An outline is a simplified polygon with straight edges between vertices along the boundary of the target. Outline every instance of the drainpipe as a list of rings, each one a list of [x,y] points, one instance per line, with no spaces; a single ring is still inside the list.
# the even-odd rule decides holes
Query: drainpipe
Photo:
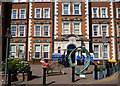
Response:
[[[55,4],[54,0],[53,0],[52,5],[52,55],[54,51],[54,4]]]
[[[27,28],[26,41],[26,52],[25,61],[27,61],[28,51],[28,32],[29,26],[28,28],[29,24],[29,0],[28,0],[27,5]]]

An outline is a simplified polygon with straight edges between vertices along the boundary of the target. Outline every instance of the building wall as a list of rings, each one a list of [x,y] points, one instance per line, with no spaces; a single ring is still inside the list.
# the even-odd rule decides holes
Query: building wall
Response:
[[[120,37],[115,38],[116,35],[118,35],[117,22],[120,22],[119,18],[116,18],[116,13],[117,15],[116,8],[120,8],[119,3],[120,5],[120,2],[116,2],[114,6],[114,3],[112,2],[91,2],[91,7],[89,6],[89,2],[86,0],[85,2],[81,2],[79,3],[80,5],[81,14],[79,15],[73,15],[73,4],[76,4],[73,2],[60,2],[57,0],[55,0],[54,23],[54,53],[58,53],[58,47],[61,47],[61,53],[62,55],[65,51],[65,54],[67,54],[67,47],[72,44],[76,46],[75,47],[81,46],[83,41],[87,50],[89,51],[93,51],[93,52],[90,53],[94,53],[94,44],[95,45],[99,45],[100,47],[99,51],[100,57],[99,59],[95,59],[95,61],[101,61],[103,57],[103,52],[102,48],[103,44],[102,39],[102,34],[101,25],[102,25],[106,24],[108,27],[108,36],[106,37],[106,41],[105,45],[108,45],[108,59],[117,59],[117,58],[119,55],[119,49],[118,47],[120,43],[119,39]],[[35,56],[35,44],[40,45],[40,49],[41,57],[37,59],[39,59],[42,57],[44,57],[43,52],[43,45],[47,44],[50,46],[49,51],[49,58],[53,57],[52,56],[52,33],[53,29],[52,25],[53,23],[52,19],[53,13],[52,2],[30,2],[29,4],[29,8],[28,31],[28,55],[27,60],[29,61],[33,61],[33,59]],[[19,37],[12,37],[10,45],[14,44],[17,45],[18,45],[22,43],[25,46],[24,55],[26,55],[26,35],[25,37],[21,37],[17,36]],[[12,9],[18,9],[25,8],[26,10],[26,18],[27,16],[27,3],[13,3],[12,5]],[[80,22],[80,24],[81,34],[77,35],[73,33],[73,23],[76,22]],[[62,35],[63,27],[63,22],[69,22],[70,24],[70,33],[65,35],[63,33]],[[95,37],[92,35],[92,38],[90,38],[91,36],[89,33],[91,32],[93,34],[93,25],[98,25],[100,30],[99,31],[100,35]],[[99,18],[90,18],[89,20],[89,15],[93,16],[92,10],[93,7],[98,7],[99,9]],[[25,23],[25,33],[27,36],[27,19],[18,19],[11,19],[11,23],[16,22],[18,23],[23,22]],[[63,15],[62,13],[63,11],[62,4],[69,4],[70,6],[70,11],[69,9],[70,14],[68,15]],[[43,36],[43,26],[45,25],[49,25],[50,27],[50,32],[49,30],[50,36],[46,37]],[[107,7],[107,11],[108,17],[106,18],[101,18],[100,16],[101,11],[101,7]],[[35,30],[35,25],[40,25],[41,27],[41,36],[38,37],[34,36]],[[46,8],[50,8],[50,18],[43,18],[43,9]],[[35,8],[40,8],[42,9],[42,13],[41,14],[42,18],[35,18]],[[90,40],[92,40],[92,50],[90,50],[89,45],[90,47]],[[17,35],[19,32],[19,24],[17,24]],[[89,23],[90,20],[92,22],[89,24]],[[16,51],[16,56],[18,55]],[[91,23],[92,23],[92,26],[90,26]],[[92,14],[90,14],[90,10],[91,12]],[[75,20],[77,17],[77,21]],[[19,15],[19,13],[19,10],[18,12]],[[19,18],[19,16],[18,14],[18,17]],[[39,24],[34,24],[37,23]],[[77,52],[76,55],[78,54]],[[114,7],[115,5],[115,9]]]

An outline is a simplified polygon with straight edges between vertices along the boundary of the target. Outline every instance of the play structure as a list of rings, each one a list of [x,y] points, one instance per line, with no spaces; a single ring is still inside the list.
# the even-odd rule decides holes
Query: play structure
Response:
[[[76,48],[69,54],[69,58],[67,59],[69,59],[69,63],[71,68],[75,66],[72,64],[72,60],[71,55],[76,52],[80,51],[84,51],[86,54],[87,58],[87,62],[84,64],[82,69],[80,70],[79,68],[75,68],[75,73],[76,75],[80,75],[81,79],[83,77],[85,77],[84,70],[85,70],[89,67],[90,63],[91,55],[90,54],[84,47],[80,46]]]

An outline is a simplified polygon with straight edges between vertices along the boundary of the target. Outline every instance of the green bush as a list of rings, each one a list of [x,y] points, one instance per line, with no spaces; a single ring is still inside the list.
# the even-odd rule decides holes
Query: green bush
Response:
[[[23,59],[17,58],[8,58],[8,65],[7,74],[9,70],[10,71],[11,71],[12,74],[24,73],[22,72],[26,73],[30,71],[30,64],[27,62],[21,60]],[[5,67],[6,63],[3,63],[2,66],[2,70],[4,74],[5,72]]]
[[[99,66],[97,66],[97,71],[102,71],[102,68]],[[92,70],[95,71],[95,68]]]

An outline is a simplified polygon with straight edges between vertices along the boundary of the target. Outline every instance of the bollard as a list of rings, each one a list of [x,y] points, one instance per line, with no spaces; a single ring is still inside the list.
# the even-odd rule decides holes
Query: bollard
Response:
[[[109,74],[109,65],[110,64],[106,63],[107,72],[107,76],[109,76],[110,72]]]
[[[72,82],[76,81],[74,80],[75,76],[74,77],[75,71],[75,67],[73,65],[72,70]]]
[[[23,81],[25,80],[24,77],[25,79],[24,73],[23,71]]]
[[[95,69],[95,78],[97,81],[98,76],[97,78],[97,65],[94,65]]]
[[[9,71],[8,74],[8,86],[11,86],[11,71]]]
[[[43,85],[46,85],[46,68],[43,68]]]

